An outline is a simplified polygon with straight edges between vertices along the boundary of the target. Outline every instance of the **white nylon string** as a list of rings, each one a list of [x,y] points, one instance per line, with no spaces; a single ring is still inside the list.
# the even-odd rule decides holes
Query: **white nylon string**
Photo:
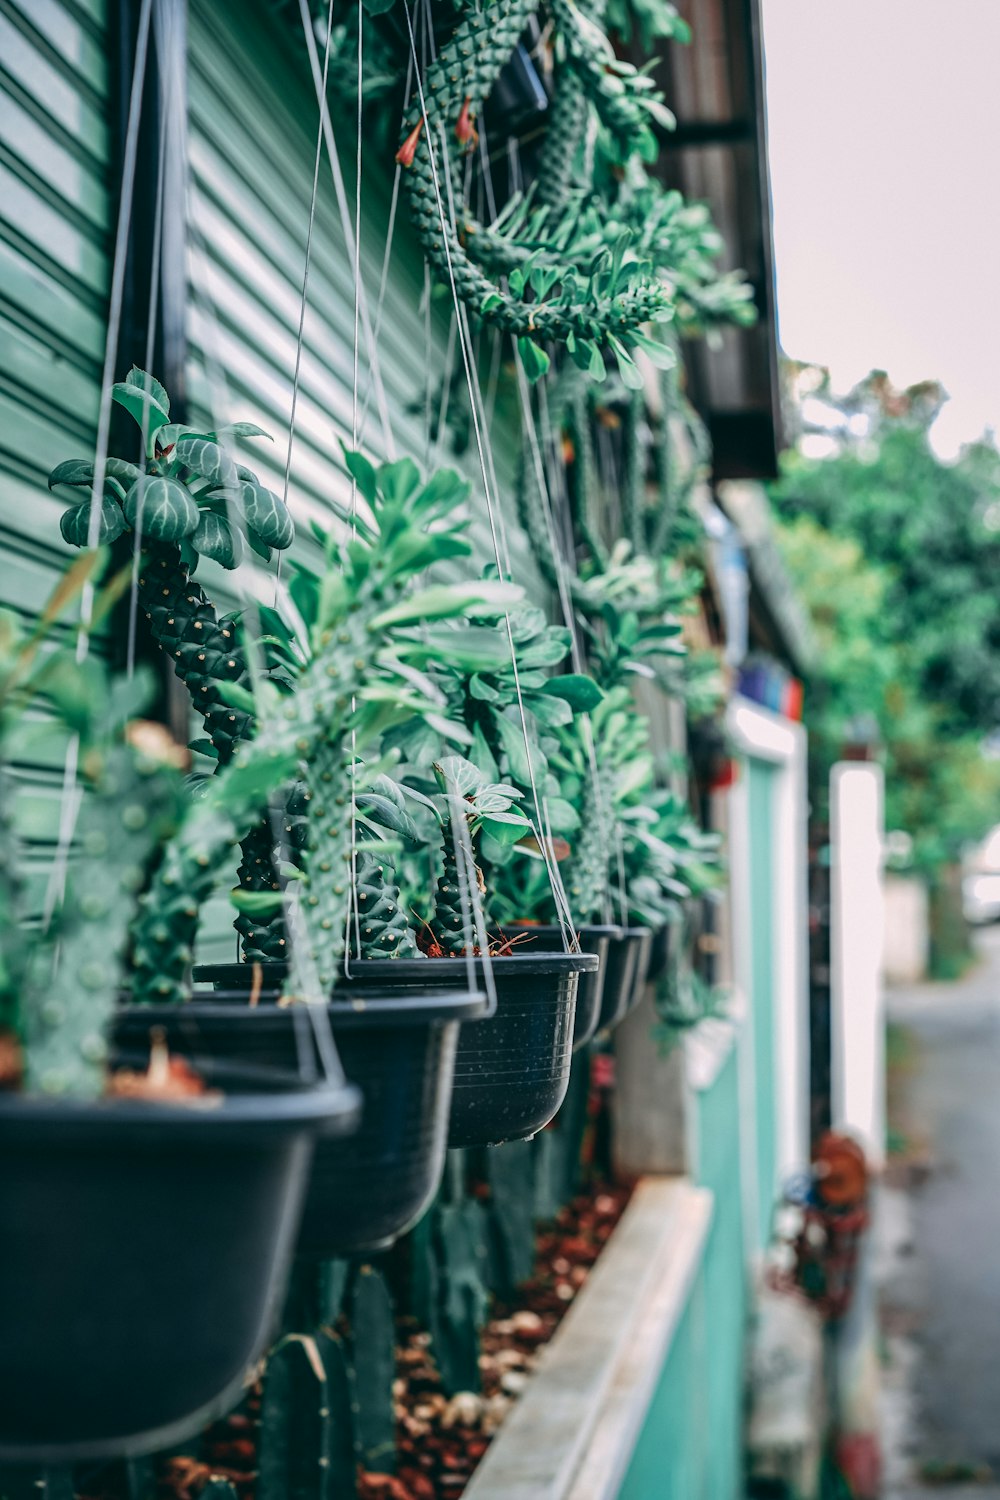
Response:
[[[353,337],[352,440],[352,449],[357,450],[359,442],[359,374],[361,279],[361,263],[360,259],[362,190],[363,62],[363,9],[359,6],[358,17],[356,144],[356,174],[354,236],[354,312]],[[351,730],[351,879],[347,911],[348,933],[345,939],[344,967],[346,976],[350,977],[350,928],[352,913],[356,956],[361,959],[360,905],[357,886],[357,731]],[[357,512],[358,494],[357,479],[351,474],[351,520],[352,540],[357,540]],[[352,719],[356,711],[356,699],[352,696]]]
[[[373,338],[374,347],[378,347],[388,283],[388,277],[393,247],[402,169],[398,162],[395,167],[384,251],[374,325]],[[363,443],[374,385],[371,364],[368,370],[365,396],[358,439],[359,446]],[[408,109],[412,83],[412,59],[408,57],[406,82],[404,88],[404,112]]]
[[[477,384],[473,377],[470,353],[471,348],[464,306],[459,298],[452,259],[449,234],[434,147],[433,135],[428,118],[422,78],[417,56],[409,3],[403,0],[428,151],[453,301],[459,328],[459,337],[469,396],[497,569],[501,576],[505,575],[491,490],[490,475],[484,445]],[[558,892],[560,883],[553,869],[555,863],[545,838],[538,791],[535,779],[530,739],[524,707],[510,615],[505,611],[505,620],[533,802],[537,821],[536,834],[550,880],[561,926],[568,919],[561,909]],[[450,191],[450,169],[447,158],[447,144],[442,137],[445,165],[445,177]],[[506,576],[511,576],[508,565]]]
[[[300,9],[315,91],[321,114],[321,126],[325,140],[345,243],[353,264],[356,256],[355,238],[351,220],[351,213],[345,186],[325,88],[320,68],[315,39],[310,22],[307,0],[300,0]],[[365,335],[366,349],[379,412],[386,455],[390,460],[396,457],[395,441],[365,291],[362,283],[359,290],[361,324]]]
[[[160,132],[148,301],[148,319],[143,368],[147,372],[152,372],[159,307],[166,161],[169,136],[167,125],[171,110],[174,74],[173,70],[160,96]],[[142,507],[137,511],[131,562],[126,657],[126,675],[129,680],[134,676],[138,610],[138,590],[142,537]],[[157,37],[157,54],[160,59],[172,55],[174,11],[172,7],[165,22],[162,10],[158,9],[153,18]],[[143,409],[140,471],[145,474],[149,410]],[[160,80],[164,70],[160,62]]]
[[[206,335],[203,347],[212,420],[216,429],[226,420],[230,403],[222,351],[222,337],[208,272],[208,250],[200,231],[194,182],[188,179],[187,188],[191,202],[187,214],[192,252],[198,252],[204,267],[196,288],[205,315]],[[284,913],[289,957],[294,953],[299,969],[305,973],[305,984],[310,997],[325,1002],[326,996],[320,996],[318,970],[312,956],[307,922],[296,892],[290,890],[286,892]],[[247,586],[247,562],[235,574],[243,605],[252,622],[251,628],[243,633],[243,643],[252,690],[256,693],[263,679],[263,666],[255,638],[262,634],[257,593]],[[343,1073],[335,1047],[319,1014],[319,1007],[308,1006],[318,1050],[329,1078],[342,1079]],[[283,837],[283,811],[271,806],[269,812],[274,846],[280,845]],[[299,326],[292,371],[300,372],[305,311],[300,311]],[[318,197],[318,173],[314,171],[309,217],[310,225],[314,222]],[[289,444],[291,448],[294,400],[289,419]],[[252,577],[258,577],[255,561],[248,559]],[[308,277],[304,274],[304,293],[308,291]],[[306,261],[309,256],[309,235],[307,231]],[[235,517],[230,514],[230,525],[236,525]]]
[[[308,222],[292,391],[291,407],[282,494],[283,502],[287,508],[288,501],[304,338],[304,327],[308,302],[308,292],[318,191],[318,183],[323,147],[323,120],[322,112],[317,130],[310,206]],[[334,0],[329,1],[321,87],[325,99],[332,37],[332,20]],[[307,30],[311,30],[307,8],[307,0],[301,0],[303,23]]]
[[[109,312],[102,371],[101,393],[87,543],[91,551],[98,545],[108,449],[114,364],[118,347],[125,274],[133,204],[137,150],[152,7],[152,0],[143,0],[138,26],[123,157],[122,181],[109,296]],[[48,930],[53,914],[64,897],[69,855],[82,794],[77,781],[80,745],[78,734],[69,740],[64,763],[57,845],[43,903],[42,930]],[[95,597],[94,585],[88,580],[81,595],[81,615],[76,644],[76,661],[82,665],[89,652]]]
[[[569,585],[569,573],[564,548],[557,534],[552,499],[558,494],[564,514],[568,516],[568,497],[563,486],[557,488],[552,482],[556,472],[562,473],[561,466],[547,465],[543,459],[528,383],[519,354],[515,348],[523,426],[529,446],[551,555],[556,569],[557,591],[564,623],[570,634],[574,671],[582,673],[585,667]],[[580,721],[582,738],[587,759],[593,794],[602,813],[602,851],[609,865],[612,852],[603,837],[605,804],[604,790],[600,779],[590,718],[586,716]],[[543,380],[539,385],[539,406],[547,439],[546,447],[552,452],[555,439],[549,420],[546,387]],[[508,142],[512,176],[520,183],[520,162],[517,141],[512,139]],[[483,160],[483,168],[491,200],[493,196],[489,153],[485,152]],[[607,922],[611,921],[610,899],[604,892],[602,917]]]

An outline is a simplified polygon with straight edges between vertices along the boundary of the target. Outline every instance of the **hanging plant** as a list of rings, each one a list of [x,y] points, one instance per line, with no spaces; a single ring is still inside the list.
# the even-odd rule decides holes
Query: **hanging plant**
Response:
[[[308,1086],[293,1075],[274,1075],[266,1093],[238,1072],[195,1071],[147,1034],[131,1068],[121,1068],[116,1053],[119,995],[130,979],[128,928],[151,869],[187,807],[186,754],[162,727],[136,718],[152,695],[149,674],[113,678],[95,655],[40,644],[46,631],[103,567],[104,556],[88,553],[71,568],[31,636],[22,635],[12,615],[0,615],[0,778],[17,802],[10,764],[39,732],[69,736],[64,816],[71,810],[49,878],[51,915],[40,923],[29,905],[24,867],[8,824],[4,829],[3,923],[0,927],[0,1150],[5,1164],[0,1211],[6,1295],[0,1315],[0,1458],[4,1463],[55,1464],[161,1447],[186,1435],[229,1403],[269,1333],[271,1308],[287,1271],[289,1236],[300,1205],[311,1140],[321,1131],[349,1128],[356,1114],[356,1096],[339,1082]],[[135,1269],[157,1265],[163,1255],[172,1269],[154,1288]],[[109,610],[114,595],[99,596],[88,625],[93,630]],[[47,1331],[59,1328],[61,1359],[53,1365]],[[58,1230],[67,1221],[75,1225],[71,1244]]]

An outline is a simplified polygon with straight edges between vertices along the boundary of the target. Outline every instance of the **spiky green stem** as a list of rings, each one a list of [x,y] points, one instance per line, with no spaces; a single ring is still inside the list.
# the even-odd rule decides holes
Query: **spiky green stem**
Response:
[[[630,392],[624,408],[622,420],[622,506],[623,530],[630,542],[635,555],[646,551],[645,520],[645,452],[642,439],[642,427],[645,411],[645,401],[641,392]]]
[[[468,917],[459,874],[453,831],[450,822],[445,830],[442,850],[443,858],[443,871],[436,884],[433,923],[434,936],[447,957],[461,956],[466,950]]]
[[[187,688],[223,765],[231,758],[236,742],[246,737],[252,725],[251,715],[226,703],[218,688],[224,681],[248,686],[248,671],[232,620],[221,619],[199,585],[191,578],[176,547],[158,547],[144,550],[139,579],[140,599],[154,638],[172,662],[176,673]]]
[[[536,7],[537,0],[495,0],[489,7],[471,10],[427,71],[423,93],[428,126],[416,142],[412,165],[404,175],[412,219],[430,264],[447,283],[453,279],[457,295],[472,313],[513,335],[565,342],[568,335],[601,340],[610,332],[622,336],[658,315],[668,303],[668,295],[658,281],[649,279],[615,295],[605,295],[592,280],[565,283],[558,297],[530,302],[508,292],[474,263],[476,236],[485,232],[461,197],[457,168],[452,170],[451,189],[457,223],[453,225],[442,142],[448,141],[466,101],[477,115]],[[421,100],[417,99],[405,118],[400,139],[405,142],[422,122]],[[431,162],[428,134],[432,142],[438,177]],[[584,87],[594,85],[592,75],[586,75]]]
[[[22,926],[25,914],[24,885],[21,875],[20,848],[13,821],[15,790],[12,776],[0,765],[0,1028],[16,1030],[19,1026],[22,985],[27,956],[27,947]]]
[[[399,888],[392,879],[392,871],[385,859],[372,852],[362,851],[357,855],[356,888],[361,946],[361,957],[366,959],[391,958],[409,955],[415,952],[414,937],[405,913],[399,905]]]
[[[571,911],[576,922],[601,921],[608,909],[610,901],[609,862],[613,848],[613,830],[609,790],[599,768],[585,779],[580,812],[580,831],[564,878]]]
[[[60,916],[57,961],[52,965],[52,952],[40,954],[25,1012],[27,1083],[30,1090],[95,1098],[103,1088],[107,1050],[106,1031],[116,1005],[130,920],[151,852],[179,810],[179,777],[143,761],[124,745],[106,752],[92,792],[82,804],[78,830],[79,851],[74,859]]]

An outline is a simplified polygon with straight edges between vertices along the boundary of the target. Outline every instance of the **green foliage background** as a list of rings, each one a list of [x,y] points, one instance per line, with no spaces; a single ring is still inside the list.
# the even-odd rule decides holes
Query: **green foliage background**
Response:
[[[986,441],[967,447],[953,464],[938,460],[928,436],[942,396],[935,386],[921,386],[898,394],[875,372],[841,404],[845,417],[861,411],[869,418],[864,437],[845,436],[836,453],[823,460],[788,454],[780,481],[771,491],[782,551],[793,580],[810,609],[822,659],[821,677],[809,690],[806,707],[816,792],[822,797],[831,765],[866,717],[877,725],[886,767],[886,828],[903,830],[913,838],[913,864],[927,874],[958,856],[964,843],[983,835],[1000,817],[1000,761],[988,752],[1000,721],[1000,453]]]

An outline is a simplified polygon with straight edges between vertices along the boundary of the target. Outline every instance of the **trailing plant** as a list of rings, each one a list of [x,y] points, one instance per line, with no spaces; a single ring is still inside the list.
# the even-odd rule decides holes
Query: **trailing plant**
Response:
[[[257,689],[257,732],[207,784],[167,851],[135,930],[136,997],[142,1001],[180,1000],[196,929],[198,898],[209,894],[234,842],[251,826],[278,789],[299,774],[308,791],[308,837],[299,878],[291,882],[288,909],[293,936],[286,990],[292,996],[324,1000],[332,985],[345,942],[352,865],[357,853],[353,833],[357,759],[395,722],[425,712],[434,719],[441,705],[431,683],[410,664],[405,626],[459,615],[471,602],[514,602],[520,591],[495,581],[415,587],[416,575],[436,561],[468,553],[460,510],[469,485],[452,471],[440,471],[424,483],[409,458],[375,468],[360,453],[347,452],[347,464],[372,519],[357,518],[355,538],[326,538],[326,571],[320,575],[298,566],[289,591],[300,622],[275,638],[293,691],[266,682]],[[244,689],[229,687],[233,699],[243,702]]]
[[[598,379],[605,374],[600,344],[607,344],[625,369],[634,368],[629,346],[653,343],[640,332],[641,324],[673,316],[667,293],[631,252],[630,235],[605,233],[597,247],[573,221],[549,219],[545,203],[522,224],[528,244],[505,229],[502,218],[488,230],[477,221],[463,195],[461,174],[447,147],[454,131],[462,148],[475,138],[475,119],[538,5],[538,0],[499,0],[487,10],[470,9],[426,72],[421,92],[405,117],[397,160],[404,165],[411,215],[429,262],[474,315],[515,337],[529,378],[539,378],[550,362],[541,344],[548,339],[571,344],[576,358]],[[623,155],[652,147],[649,118],[670,119],[650,78],[616,59],[599,26],[566,0],[552,0],[551,9],[566,66],[561,72],[573,94],[571,114],[575,115],[582,95],[620,145]],[[525,204],[512,204],[511,213],[525,210]]]

